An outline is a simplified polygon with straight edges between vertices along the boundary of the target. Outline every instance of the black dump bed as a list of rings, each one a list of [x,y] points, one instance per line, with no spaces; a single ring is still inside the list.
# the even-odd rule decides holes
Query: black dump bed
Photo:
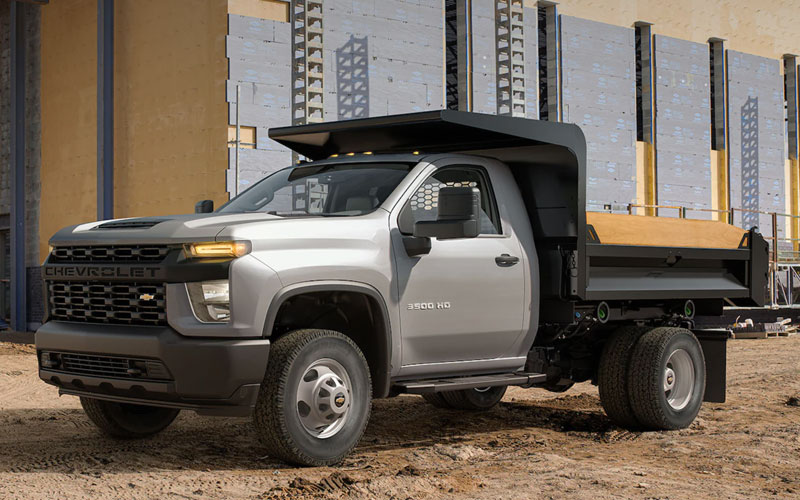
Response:
[[[270,137],[308,158],[318,160],[340,153],[370,151],[376,154],[418,151],[426,153],[450,152],[491,157],[506,163],[512,170],[524,199],[536,241],[541,277],[541,299],[555,306],[542,311],[559,311],[558,303],[610,301],[684,300],[712,301],[721,304],[723,298],[737,305],[764,305],[768,268],[768,250],[764,240],[757,232],[746,233],[738,248],[708,248],[604,244],[591,229],[587,231],[585,204],[586,178],[586,140],[577,125],[447,110],[426,112],[270,129]]]

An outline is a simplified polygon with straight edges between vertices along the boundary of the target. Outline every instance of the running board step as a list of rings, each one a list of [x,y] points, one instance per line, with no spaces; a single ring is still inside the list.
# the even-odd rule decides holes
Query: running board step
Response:
[[[546,382],[547,376],[543,373],[509,373],[507,374],[487,375],[452,378],[430,379],[399,382],[394,385],[403,389],[405,393],[417,394],[468,389],[484,387],[505,386],[516,386],[529,385]]]

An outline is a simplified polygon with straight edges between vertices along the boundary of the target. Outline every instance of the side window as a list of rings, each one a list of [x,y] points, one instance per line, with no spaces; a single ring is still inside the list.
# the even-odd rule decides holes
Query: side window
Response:
[[[481,169],[466,167],[446,167],[429,176],[410,199],[403,211],[402,217],[412,224],[421,221],[436,220],[438,213],[438,192],[441,187],[473,187],[479,189],[481,198],[481,211],[480,215],[481,229],[481,234],[501,234],[501,227],[493,194],[487,180],[486,174]]]

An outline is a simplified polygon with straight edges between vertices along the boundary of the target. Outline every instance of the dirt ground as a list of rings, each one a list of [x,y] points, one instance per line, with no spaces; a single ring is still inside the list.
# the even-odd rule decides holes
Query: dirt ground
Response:
[[[435,409],[413,395],[375,402],[369,428],[357,451],[339,467],[299,469],[285,466],[265,456],[247,419],[201,417],[185,411],[171,427],[157,437],[141,441],[117,441],[101,436],[85,417],[75,397],[58,397],[56,389],[39,381],[32,347],[0,343],[0,498],[51,499],[92,498],[385,498],[389,499],[456,498],[498,499],[525,498],[800,498],[800,337],[729,341],[728,403],[705,404],[696,422],[687,431],[636,433],[615,428],[601,411],[596,388],[584,383],[561,395],[537,390],[511,389],[497,408],[480,414]]]

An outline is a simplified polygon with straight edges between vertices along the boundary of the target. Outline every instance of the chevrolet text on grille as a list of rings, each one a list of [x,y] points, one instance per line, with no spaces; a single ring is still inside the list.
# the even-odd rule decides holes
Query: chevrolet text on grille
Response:
[[[113,277],[124,278],[156,278],[158,275],[159,267],[127,267],[105,266],[45,266],[43,270],[45,278],[92,277],[102,277],[109,278]]]

